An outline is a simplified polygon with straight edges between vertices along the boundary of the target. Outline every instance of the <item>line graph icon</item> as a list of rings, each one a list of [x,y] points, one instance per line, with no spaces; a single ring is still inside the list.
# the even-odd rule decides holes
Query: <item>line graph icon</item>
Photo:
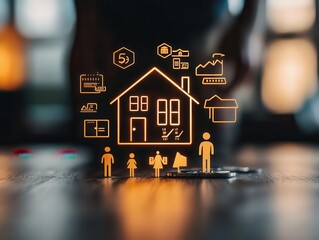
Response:
[[[222,85],[226,84],[226,79],[227,78],[223,77],[224,71],[224,63],[223,58],[226,54],[218,53],[214,53],[212,56],[213,60],[209,61],[204,64],[199,64],[195,69],[195,75],[198,76],[203,77],[202,82],[202,84],[207,85]]]

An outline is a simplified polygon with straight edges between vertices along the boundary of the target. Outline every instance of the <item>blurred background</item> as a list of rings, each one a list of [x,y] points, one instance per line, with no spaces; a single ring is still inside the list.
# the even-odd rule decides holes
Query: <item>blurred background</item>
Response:
[[[182,1],[160,0],[155,1],[81,0],[0,0],[0,203],[0,237],[4,239],[57,239],[185,239],[318,239],[317,224],[319,220],[318,191],[319,96],[318,85],[318,0],[210,0]],[[226,87],[215,89],[225,96],[236,98],[239,106],[237,124],[212,129],[216,153],[225,151],[232,155],[230,163],[264,169],[264,174],[242,175],[230,180],[174,180],[146,178],[140,179],[103,179],[100,158],[106,143],[83,139],[83,115],[79,112],[86,99],[79,94],[79,74],[98,71],[112,77],[117,75],[112,69],[112,52],[128,42],[141,54],[149,57],[142,65],[151,62],[148,50],[168,39],[177,46],[196,50],[190,63],[194,65],[210,57],[213,52],[225,53],[225,73],[228,83]],[[105,102],[112,96],[101,95],[95,99],[104,104],[97,116],[108,119],[114,112],[106,108]],[[199,142],[208,121],[195,115],[199,130],[195,134]],[[195,97],[212,95],[195,83],[192,88]],[[99,167],[86,176],[82,171],[89,160]],[[146,69],[137,63],[133,79]],[[108,87],[125,87],[126,83],[113,81]],[[125,158],[130,149],[124,147]],[[196,148],[194,154],[199,160]],[[98,149],[92,154],[92,148]]]
[[[229,78],[232,94],[237,98],[240,108],[240,120],[236,126],[237,130],[231,137],[241,144],[248,142],[291,141],[319,141],[319,121],[318,64],[317,56],[318,50],[317,11],[318,0],[249,1],[241,0],[200,1],[200,4],[210,6],[213,15],[212,26],[219,25],[212,36],[205,36],[213,45],[223,40],[224,45],[218,49],[227,48],[234,52],[233,65],[228,65],[227,71],[232,73],[232,66],[240,67]],[[76,57],[81,50],[72,46],[85,37],[76,32],[91,31],[86,27],[100,14],[97,10],[98,1],[48,0],[25,0],[21,1],[7,0],[0,0],[0,102],[1,106],[0,137],[1,145],[34,142],[71,142],[76,140],[72,131],[77,120],[77,116],[72,108],[73,95],[72,91],[71,64],[72,54]],[[227,43],[227,39],[232,39],[231,43]],[[84,53],[90,58],[88,51]],[[90,40],[95,38],[87,35]]]

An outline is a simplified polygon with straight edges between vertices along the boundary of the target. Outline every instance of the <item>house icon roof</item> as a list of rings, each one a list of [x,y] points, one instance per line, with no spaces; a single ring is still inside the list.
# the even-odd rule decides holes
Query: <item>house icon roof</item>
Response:
[[[151,69],[140,78],[134,83],[120,94],[114,99],[109,103],[112,104],[122,97],[124,95],[133,88],[141,82],[146,79],[147,79],[147,75],[148,76],[154,72],[155,72],[159,73],[162,77],[170,83],[180,91],[188,97],[194,102],[197,104],[199,104],[199,102],[183,89],[170,78],[157,68],[155,67],[154,67]]]
[[[172,52],[172,57],[189,57],[189,51],[187,50],[183,50],[179,48],[180,49],[174,50]]]
[[[238,108],[238,105],[236,100],[234,99],[223,99],[218,96],[219,95],[215,95],[210,98],[205,100],[204,108]]]

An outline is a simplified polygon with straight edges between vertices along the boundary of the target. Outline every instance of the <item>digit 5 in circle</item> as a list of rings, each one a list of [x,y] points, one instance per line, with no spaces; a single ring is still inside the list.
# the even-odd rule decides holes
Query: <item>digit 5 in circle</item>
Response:
[[[135,53],[131,50],[127,48],[123,47],[114,52],[113,55],[113,64],[123,69],[125,69],[131,66],[135,63]]]

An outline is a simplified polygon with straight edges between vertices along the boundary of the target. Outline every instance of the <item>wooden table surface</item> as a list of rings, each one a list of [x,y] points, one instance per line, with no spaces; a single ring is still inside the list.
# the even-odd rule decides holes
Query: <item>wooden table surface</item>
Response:
[[[56,155],[57,146],[40,146],[33,149],[34,155],[28,159],[12,157],[9,149],[0,149],[0,239],[42,240],[51,239],[116,239],[151,240],[208,239],[319,239],[319,147],[289,143],[282,143],[263,147],[243,146],[235,155],[233,164],[243,166],[260,167],[264,170],[262,174],[240,174],[236,179],[191,179],[119,178],[105,179],[101,177],[101,172],[87,174],[83,170],[89,154],[80,148],[76,157],[64,158]]]

